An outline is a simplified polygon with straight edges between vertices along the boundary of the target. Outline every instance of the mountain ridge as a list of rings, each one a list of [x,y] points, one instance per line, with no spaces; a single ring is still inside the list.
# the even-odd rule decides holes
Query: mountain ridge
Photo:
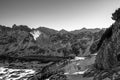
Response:
[[[87,45],[87,41],[92,40],[92,36],[96,37],[95,36],[96,34],[90,32],[89,30],[87,31],[87,29],[84,29],[84,31],[79,33],[78,34],[74,34],[70,32],[64,30],[60,31],[43,27],[41,27],[34,29],[30,29],[28,26],[24,25],[16,25],[14,24],[12,28],[11,28],[4,26],[1,25],[0,27],[0,31],[2,34],[0,36],[1,37],[0,41],[1,45],[1,50],[0,54],[7,53],[11,54],[20,53],[16,55],[18,56],[23,54],[26,55],[34,54],[47,55],[53,55],[51,56],[59,55],[64,56],[69,54],[69,55],[73,54],[76,55],[81,54],[81,55],[86,51],[83,51],[84,50],[86,50],[86,48],[84,49],[83,47],[87,47],[83,45],[86,45]],[[33,35],[30,33],[34,31],[40,31],[40,34],[37,35],[36,40],[35,40]],[[86,40],[85,44],[81,43],[83,37],[83,40],[86,34]],[[2,50],[2,47],[4,47],[6,48]],[[98,33],[97,35],[99,35],[99,33],[100,32],[95,32]],[[89,32],[88,33],[84,33],[85,30],[85,32]],[[79,46],[78,48],[76,47]],[[82,50],[82,52],[80,51]]]

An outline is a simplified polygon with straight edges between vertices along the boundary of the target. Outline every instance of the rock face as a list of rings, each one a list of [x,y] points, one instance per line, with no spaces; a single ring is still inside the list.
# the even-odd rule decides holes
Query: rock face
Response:
[[[119,80],[120,78],[120,7],[119,9],[114,12],[116,13],[113,13],[113,15],[112,19],[116,21],[108,28],[107,28],[99,40],[95,42],[94,43],[91,47],[90,50],[90,52],[96,53],[97,51],[97,54],[95,62],[93,69],[90,70],[90,72],[89,70],[87,74],[91,75],[91,73],[94,77],[94,79],[92,80],[107,80],[109,78],[111,80]]]
[[[83,75],[87,77],[88,76],[92,76],[95,78],[92,80],[110,80],[108,79],[113,80],[120,80],[120,7],[119,9],[115,11],[116,12],[111,15],[113,15],[112,17],[113,21],[114,19],[115,21],[110,27],[106,29],[104,33],[102,34],[101,38],[95,41],[92,45],[90,49],[90,52],[93,53],[97,53],[96,59],[93,67],[88,70],[88,71]]]
[[[103,34],[97,46],[98,54],[96,60],[96,67],[99,69],[109,69],[114,67],[119,61],[120,56],[119,58],[120,52],[120,21],[117,19],[118,20],[107,29],[106,30]],[[119,8],[114,14],[118,13],[120,10]],[[113,17],[115,17],[114,15]],[[118,16],[119,18],[119,15]]]
[[[120,44],[117,44],[117,39],[115,39],[119,36],[116,36],[116,38],[114,37],[116,34],[114,31],[114,29],[116,26],[117,25],[114,25],[115,27],[113,27],[111,25],[110,29],[112,27],[112,33],[113,31],[112,36],[111,34],[110,32],[111,37],[110,35],[110,37],[106,37],[105,35],[106,38],[104,39],[102,45],[101,42],[98,43],[98,45],[99,47],[98,46],[97,49],[99,48],[100,47],[99,51],[98,52],[97,58],[96,61],[97,67],[100,69],[109,69],[113,67],[117,62],[117,57],[118,51],[117,46]],[[106,32],[104,33],[106,34],[108,33]],[[101,40],[103,38],[102,36]],[[103,33],[103,37],[104,35]],[[101,48],[100,46],[100,45],[101,45]]]

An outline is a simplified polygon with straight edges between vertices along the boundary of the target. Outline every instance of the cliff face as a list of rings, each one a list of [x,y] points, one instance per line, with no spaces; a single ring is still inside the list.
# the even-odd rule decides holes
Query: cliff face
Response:
[[[110,69],[114,67],[115,65],[119,63],[120,57],[120,20],[119,22],[120,17],[119,19],[117,18],[116,22],[114,23],[107,29],[106,30],[103,34],[98,44],[97,43],[97,47],[96,49],[98,50],[98,54],[96,58],[96,67],[99,69]],[[117,16],[118,18],[119,16],[118,12],[120,11],[120,10],[119,8],[113,15],[114,18],[115,16],[115,20]],[[118,15],[114,15],[117,13]]]
[[[113,13],[113,15],[112,19],[116,21],[110,26],[110,27],[105,30],[105,32],[104,32],[99,40],[95,41],[93,45],[91,46],[90,51],[90,52],[97,53],[96,59],[95,62],[93,69],[92,69],[86,73],[89,75],[93,75],[94,77],[94,79],[92,80],[107,80],[109,78],[111,80],[120,80],[120,73],[119,75],[120,71],[120,7],[119,9],[114,12],[116,13]]]
[[[112,35],[111,35],[110,31],[108,35],[107,29],[101,38],[102,39],[103,39],[103,41],[101,40],[99,41],[97,49],[99,48],[97,57],[96,58],[96,67],[99,69],[108,69],[112,68],[116,63],[117,65],[118,59],[117,61],[117,56],[119,52],[118,46],[120,45],[118,43],[119,39],[119,35],[117,34],[120,34],[119,32],[119,28],[120,26],[119,27],[118,22],[114,24],[109,28],[112,28]],[[109,36],[110,33],[111,36]]]

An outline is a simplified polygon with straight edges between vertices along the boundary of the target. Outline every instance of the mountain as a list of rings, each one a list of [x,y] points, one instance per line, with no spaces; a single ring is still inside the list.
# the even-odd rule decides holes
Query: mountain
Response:
[[[82,32],[93,32],[91,33],[99,32],[101,30],[99,28],[91,29],[81,28],[83,29],[71,31],[71,33],[76,34],[78,34]]]
[[[44,27],[40,27],[36,29],[48,35],[52,35],[58,33],[58,31],[56,30]]]
[[[20,31],[18,30],[23,31],[31,32],[32,31],[28,26],[24,25],[18,25],[14,24],[12,27],[13,30],[17,30]]]
[[[59,34],[67,34],[69,32],[63,29],[59,31]]]
[[[28,26],[24,25],[13,25],[12,28],[4,26],[1,26],[0,28],[1,32],[0,37],[0,46],[1,46],[0,50],[0,54],[6,54],[12,56],[23,56],[34,55],[49,56],[47,55],[54,56],[61,56],[80,55],[78,56],[88,55],[89,53],[90,46],[91,46],[93,42],[99,39],[103,32],[104,31],[99,30],[99,32],[95,32],[93,33],[86,29],[82,29],[80,33],[76,34],[71,34],[73,33],[64,30],[58,31],[51,29],[43,27],[40,27],[36,29],[30,29]]]

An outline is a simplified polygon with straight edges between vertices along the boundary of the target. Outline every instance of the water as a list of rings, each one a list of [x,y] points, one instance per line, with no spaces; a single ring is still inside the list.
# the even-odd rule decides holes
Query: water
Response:
[[[34,75],[35,74],[35,70],[31,69],[13,69],[2,67],[0,67],[0,80],[17,80],[18,79],[23,80],[27,80],[27,78]]]
[[[82,74],[84,74],[87,70],[88,68],[85,66],[93,64],[95,59],[95,56],[94,56],[88,59],[85,57],[75,57],[75,59],[71,60],[71,63],[66,66],[65,69],[65,74],[68,78],[70,80],[93,80],[90,78],[86,79],[88,78],[82,78]],[[19,80],[17,79],[22,80],[27,80],[28,78],[29,77],[35,75],[36,71],[32,69],[15,69],[3,67],[0,67],[0,80]],[[48,79],[47,79],[45,80],[50,80]],[[80,66],[80,70],[79,68]]]

